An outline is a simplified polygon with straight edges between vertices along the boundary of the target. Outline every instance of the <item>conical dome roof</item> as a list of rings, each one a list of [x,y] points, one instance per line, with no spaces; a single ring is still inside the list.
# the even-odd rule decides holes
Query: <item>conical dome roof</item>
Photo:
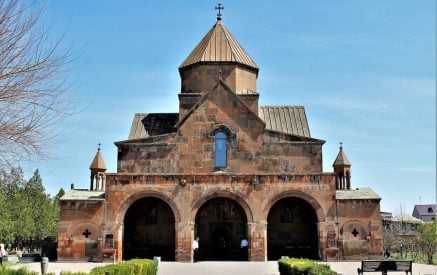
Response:
[[[90,167],[91,170],[106,170],[106,166],[102,155],[100,151],[100,147],[99,147],[97,152],[94,158],[94,159],[91,164]]]
[[[343,150],[342,146],[340,146],[340,150],[334,162],[333,166],[343,166],[341,165],[351,166],[351,164]]]
[[[179,67],[180,70],[198,63],[209,62],[235,62],[249,67],[258,71],[258,67],[243,48],[233,36],[225,27],[219,18],[216,23]]]

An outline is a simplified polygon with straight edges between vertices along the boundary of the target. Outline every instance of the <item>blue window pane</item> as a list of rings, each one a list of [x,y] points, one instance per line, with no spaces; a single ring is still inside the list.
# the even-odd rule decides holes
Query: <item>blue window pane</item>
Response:
[[[222,132],[217,132],[215,136],[215,166],[218,167],[226,167],[227,155],[227,144],[226,135]]]

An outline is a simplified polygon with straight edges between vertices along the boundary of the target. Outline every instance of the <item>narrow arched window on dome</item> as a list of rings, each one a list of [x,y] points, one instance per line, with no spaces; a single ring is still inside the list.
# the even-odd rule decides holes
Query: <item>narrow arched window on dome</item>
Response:
[[[215,135],[215,167],[226,167],[227,163],[227,137],[225,133],[221,131],[217,131]]]

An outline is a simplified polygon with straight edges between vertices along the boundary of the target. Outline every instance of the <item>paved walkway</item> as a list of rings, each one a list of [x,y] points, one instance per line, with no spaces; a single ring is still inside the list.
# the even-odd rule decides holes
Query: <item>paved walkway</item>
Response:
[[[244,275],[278,275],[277,262],[207,262],[189,263],[167,262],[161,262],[159,268],[158,275]],[[96,266],[105,265],[102,263],[60,263],[50,262],[48,271],[58,274],[62,271],[79,271],[88,272]],[[360,265],[360,262],[328,262],[332,269],[339,273],[344,275],[357,274],[357,269]],[[413,275],[437,275],[437,266],[418,264],[413,264]],[[40,272],[40,263],[23,264],[14,265],[14,269],[25,265],[30,270]],[[405,275],[405,272],[396,272],[388,274],[399,275]],[[380,273],[366,273],[364,274],[373,275]]]

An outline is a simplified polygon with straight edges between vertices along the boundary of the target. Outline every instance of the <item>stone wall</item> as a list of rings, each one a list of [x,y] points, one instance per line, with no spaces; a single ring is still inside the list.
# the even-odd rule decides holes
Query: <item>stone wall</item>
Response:
[[[338,200],[339,230],[340,236],[339,245],[341,257],[347,260],[355,260],[365,258],[374,259],[378,259],[381,257],[383,250],[383,244],[382,227],[380,213],[379,200]]]
[[[203,205],[214,198],[228,198],[240,206],[247,220],[246,230],[250,246],[249,253],[249,261],[263,261],[267,260],[268,231],[268,215],[275,203],[286,198],[297,198],[304,201],[313,209],[317,218],[317,234],[312,237],[317,240],[319,255],[323,260],[353,260],[359,257],[378,258],[382,250],[382,239],[379,215],[379,201],[361,200],[335,201],[335,174],[327,173],[306,175],[286,173],[280,174],[270,174],[262,173],[226,175],[219,172],[210,174],[107,174],[105,203],[62,203],[58,251],[60,260],[91,260],[102,259],[102,249],[106,236],[112,236],[114,245],[114,258],[119,261],[123,259],[124,217],[131,205],[142,198],[157,198],[169,206],[174,215],[175,225],[175,260],[180,261],[192,261],[193,256],[191,246],[196,230],[196,215]],[[98,251],[93,254],[87,251],[86,245],[97,245]],[[91,234],[86,238],[83,233],[88,229]]]
[[[104,205],[103,201],[62,201],[61,204],[59,229],[58,230],[58,260],[62,261],[66,260],[75,261],[101,261],[102,259],[101,251],[103,239],[101,227],[103,223],[104,213]]]
[[[210,64],[208,65],[204,64],[192,67],[181,72],[181,80],[182,84],[181,91],[183,93],[198,93],[205,94],[210,88],[214,86],[219,78],[219,69],[221,72],[221,77],[226,84],[234,91],[238,94],[248,91],[256,92],[257,90],[256,85],[257,73],[240,65],[230,63],[228,64],[222,64],[218,66],[215,64]]]
[[[323,251],[326,242],[324,238],[326,234],[324,224],[334,224],[334,200],[335,188],[333,175],[314,175],[310,176],[298,175],[238,175],[234,176],[224,175],[187,175],[183,174],[175,175],[131,175],[109,174],[107,178],[106,196],[107,222],[105,226],[107,234],[114,234],[119,248],[117,255],[118,260],[122,259],[121,253],[124,215],[131,204],[143,197],[153,197],[158,198],[167,203],[174,212],[176,224],[176,261],[192,261],[191,243],[194,238],[195,221],[197,212],[208,200],[219,197],[232,199],[242,207],[247,218],[247,229],[250,246],[250,260],[266,261],[266,241],[267,217],[271,207],[280,199],[288,197],[295,197],[303,199],[311,205],[317,214],[320,229],[318,235],[320,247]]]
[[[246,106],[237,96],[220,85],[192,114],[181,121],[177,133],[141,141],[117,143],[118,149],[118,173],[210,173],[216,171],[214,160],[214,134],[218,129],[223,130],[228,134],[227,151],[227,167],[220,170],[229,173],[251,173],[255,172],[278,173],[322,173],[322,149],[323,141],[303,138],[264,130],[264,122]]]

